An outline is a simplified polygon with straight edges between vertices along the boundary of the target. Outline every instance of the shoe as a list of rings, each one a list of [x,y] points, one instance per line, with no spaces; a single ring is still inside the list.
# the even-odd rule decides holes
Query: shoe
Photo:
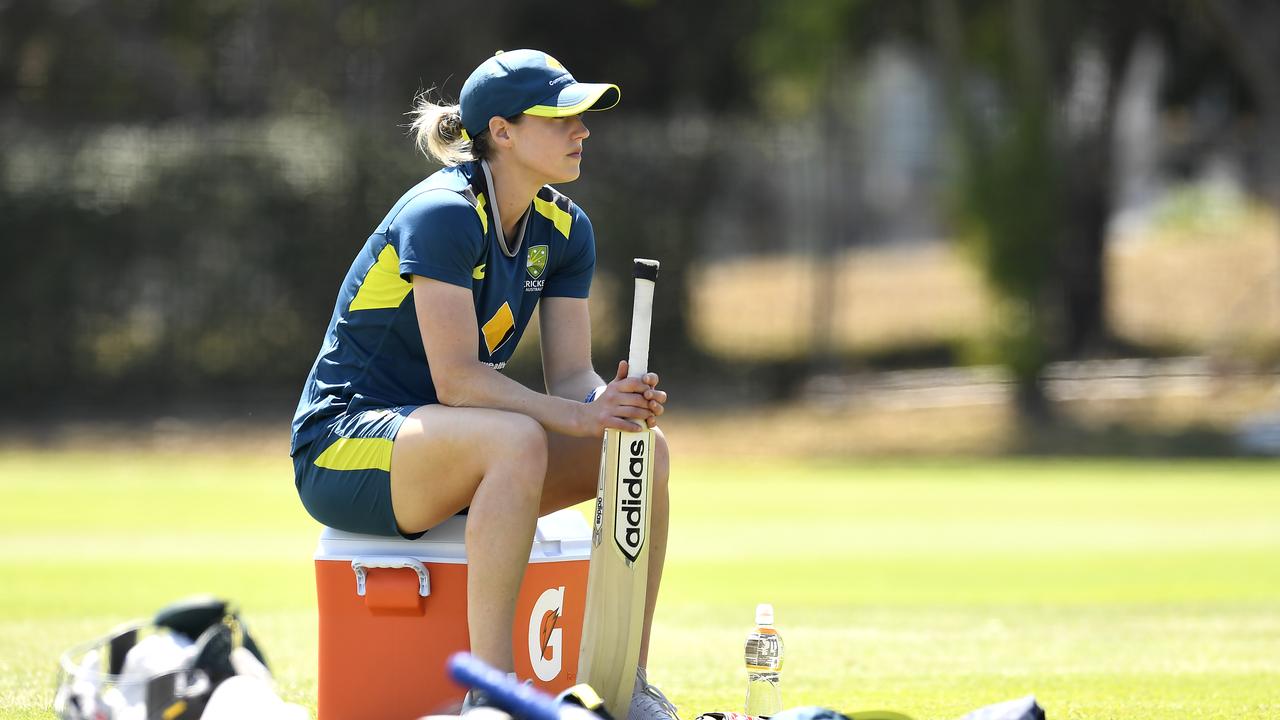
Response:
[[[679,720],[676,707],[671,703],[659,689],[647,682],[646,671],[642,668],[637,670],[636,683],[627,717],[627,720]]]
[[[511,720],[512,716],[492,704],[489,698],[485,693],[473,689],[465,696],[459,714],[471,720]],[[444,720],[446,716],[437,716],[439,720]]]
[[[482,707],[491,707],[492,705],[487,694],[482,691],[475,689],[470,689],[465,695],[458,715],[465,715],[472,710]]]
[[[506,717],[511,717],[496,707],[487,694],[481,690],[472,687],[465,695],[458,715],[465,715],[479,709],[487,709]],[[508,678],[512,681],[516,680],[516,674],[512,672],[507,674]],[[526,680],[522,684],[526,686],[532,685],[532,680]],[[487,720],[489,712],[485,714]]]

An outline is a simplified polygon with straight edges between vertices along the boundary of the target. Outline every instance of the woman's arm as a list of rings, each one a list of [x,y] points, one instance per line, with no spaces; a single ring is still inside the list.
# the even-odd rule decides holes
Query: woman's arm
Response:
[[[651,415],[643,395],[648,386],[637,378],[611,383],[608,402],[587,403],[535,392],[478,361],[476,349],[479,335],[471,291],[466,288],[415,275],[413,281],[415,309],[437,396],[442,404],[461,407],[483,407],[517,412],[535,418],[547,429],[574,436],[601,436],[605,428],[632,430],[634,422],[643,420]]]
[[[583,398],[605,382],[593,367],[591,356],[591,334],[588,300],[566,297],[543,297],[540,307],[540,333],[544,375],[549,394],[572,399]],[[667,393],[655,389],[659,379],[656,374],[649,373],[639,380],[645,384],[641,390],[649,416],[645,419],[652,428],[656,423],[656,417],[662,413]],[[620,363],[614,383],[626,378],[627,370],[625,363]]]
[[[594,369],[591,359],[591,331],[587,299],[563,297],[547,297],[540,301],[540,337],[544,376],[548,393],[560,397],[581,400],[596,388],[607,383]]]

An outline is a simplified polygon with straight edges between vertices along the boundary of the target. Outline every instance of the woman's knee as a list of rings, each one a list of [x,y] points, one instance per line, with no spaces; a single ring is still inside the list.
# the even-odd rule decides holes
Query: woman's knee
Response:
[[[670,455],[667,441],[661,428],[654,428],[655,439],[654,443],[653,468],[652,478],[655,488],[661,491],[665,491],[668,483],[670,471]]]
[[[505,471],[515,470],[521,475],[528,475],[537,479],[540,484],[546,472],[548,457],[548,434],[540,423],[526,415],[504,412],[494,431],[493,453],[490,457],[494,465],[501,465]]]

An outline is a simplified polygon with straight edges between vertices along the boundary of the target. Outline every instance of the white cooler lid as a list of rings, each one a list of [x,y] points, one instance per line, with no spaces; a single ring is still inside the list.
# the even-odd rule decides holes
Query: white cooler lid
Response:
[[[314,557],[318,560],[351,560],[357,557],[376,556],[403,556],[431,562],[465,563],[465,539],[466,516],[454,516],[432,529],[416,540],[345,532],[327,527],[322,529]],[[529,562],[549,562],[589,558],[591,549],[591,530],[580,513],[570,508],[539,518]]]

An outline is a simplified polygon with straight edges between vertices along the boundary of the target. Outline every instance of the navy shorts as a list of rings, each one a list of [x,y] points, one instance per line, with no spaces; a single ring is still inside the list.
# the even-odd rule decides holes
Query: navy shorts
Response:
[[[303,505],[310,515],[323,525],[347,532],[385,536],[420,537],[422,533],[405,534],[398,531],[391,498],[390,475],[393,443],[402,423],[417,406],[407,406],[340,415],[332,422],[327,433],[300,450],[294,457],[296,487]]]

